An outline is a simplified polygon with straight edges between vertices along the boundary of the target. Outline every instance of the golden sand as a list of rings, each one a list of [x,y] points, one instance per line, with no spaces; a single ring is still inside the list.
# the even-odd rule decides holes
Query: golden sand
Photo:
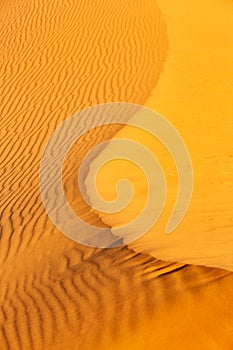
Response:
[[[168,191],[167,200],[162,217],[149,233],[130,245],[134,249],[148,253],[160,259],[220,267],[233,270],[232,209],[233,188],[232,181],[233,176],[232,145],[233,117],[232,88],[233,67],[232,62],[233,49],[231,44],[232,40],[233,18],[232,5],[231,1],[195,1],[195,4],[180,0],[173,1],[158,0],[166,22],[169,41],[169,50],[165,65],[159,81],[145,105],[157,111],[167,118],[177,129],[186,143],[193,163],[194,175],[194,189],[191,205],[183,221],[177,229],[168,237],[165,233],[165,228],[172,211],[177,196],[178,182],[174,163],[164,147],[150,135],[129,126],[117,133],[115,137],[128,138],[139,142],[151,150],[160,162],[165,173],[168,184]],[[140,213],[147,194],[147,183],[139,171],[135,171],[134,166],[120,161],[110,163],[101,170],[98,180],[101,195],[108,200],[112,200],[116,194],[113,190],[118,180],[115,175],[118,170],[120,176],[126,177],[135,184],[135,196],[131,204],[123,211],[118,214],[101,214],[103,221],[114,227],[125,224],[133,219]],[[111,145],[94,161],[101,164],[101,157],[111,152]]]
[[[220,45],[220,51],[226,52],[231,3],[227,1],[202,4],[197,0],[188,11],[186,2],[158,0],[161,11],[154,0],[144,1],[56,1],[34,0],[32,1],[3,1],[1,8],[1,78],[1,137],[3,153],[2,160],[2,229],[0,247],[0,350],[37,349],[55,350],[98,349],[204,349],[231,349],[232,320],[231,301],[232,274],[225,270],[159,261],[147,254],[138,253],[127,247],[103,250],[84,247],[63,236],[47,217],[40,198],[38,175],[40,158],[50,135],[63,120],[84,107],[109,101],[124,101],[150,104],[156,100],[156,109],[170,119],[181,132],[190,149],[195,164],[203,168],[198,181],[202,181],[205,163],[216,152],[206,143],[207,158],[199,162],[196,151],[197,142],[188,138],[191,124],[184,124],[185,116],[197,131],[204,112],[211,127],[210,110],[216,117],[229,111],[228,83],[229,71],[225,53],[212,58],[214,43]],[[76,190],[70,189],[74,168],[70,165],[80,161],[91,145],[115,134],[118,129],[109,127],[89,134],[80,140],[78,159],[73,158],[64,171],[67,194],[83,218],[94,224],[104,225],[97,214],[87,207]],[[194,32],[195,15],[211,31],[206,33],[203,51],[208,45],[209,55],[203,53],[196,47],[196,65],[190,73],[192,41],[187,30],[187,22]],[[149,241],[149,234],[133,246],[137,251],[146,250],[157,256],[175,260],[189,260],[186,255],[179,256],[178,251],[158,248]],[[225,227],[224,236],[228,237],[229,202],[230,186],[227,179],[223,185],[225,208],[214,207],[221,225],[220,214]],[[227,149],[230,120],[226,118],[224,144],[220,143],[220,124],[218,129],[220,153],[225,155],[223,166],[227,167],[228,155]],[[201,191],[196,189],[193,206],[183,224],[190,228],[197,212]],[[219,192],[219,203],[223,203],[220,181],[226,172],[222,169],[211,182]],[[223,259],[208,264],[227,267],[232,266]],[[206,95],[213,97],[211,110]],[[225,91],[217,85],[219,80],[224,85]],[[201,29],[196,41],[204,37]],[[148,100],[154,86],[154,98]],[[203,143],[206,132],[199,135]],[[212,80],[215,64],[216,81]],[[222,17],[221,26],[215,19]],[[225,237],[222,246],[227,246]],[[73,191],[79,195],[75,199]],[[163,66],[168,51],[167,61]]]

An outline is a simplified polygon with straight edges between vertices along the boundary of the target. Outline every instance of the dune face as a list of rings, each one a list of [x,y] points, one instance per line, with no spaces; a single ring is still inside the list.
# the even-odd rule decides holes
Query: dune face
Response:
[[[124,101],[144,104],[161,75],[168,48],[167,31],[161,12],[155,1],[83,1],[34,1],[3,1],[1,8],[1,51],[3,59],[1,66],[1,104],[2,180],[0,262],[0,350],[22,350],[130,349],[175,349],[179,348],[200,349],[231,349],[232,322],[231,299],[232,274],[224,270],[161,261],[143,253],[138,253],[127,247],[102,250],[80,245],[63,236],[49,219],[44,209],[40,195],[38,174],[40,160],[45,146],[52,133],[61,122],[83,108],[100,103],[115,101]],[[100,141],[113,137],[122,126],[98,128],[81,137],[68,154],[63,170],[63,182],[66,195],[77,214],[90,223],[104,227],[110,227],[83,200],[75,183],[77,170],[83,158],[90,148]]]
[[[169,120],[181,135],[188,148],[193,163],[194,179],[194,188],[190,207],[183,221],[171,235],[165,234],[167,224],[177,198],[178,186],[177,170],[170,154],[160,142],[144,131],[127,126],[118,132],[113,138],[128,138],[144,145],[157,157],[164,171],[167,182],[167,197],[164,210],[160,219],[148,233],[130,245],[132,249],[150,254],[161,259],[224,268],[233,271],[233,241],[232,200],[233,196],[232,139],[233,122],[232,85],[233,68],[230,58],[233,54],[232,47],[232,27],[233,19],[232,4],[228,1],[195,1],[195,5],[182,0],[178,1],[160,0],[159,4],[164,11],[169,41],[169,49],[163,72],[158,83],[151,93],[144,105],[156,110]],[[141,213],[148,187],[145,179],[128,164],[113,162],[103,168],[98,179],[98,186],[103,197],[107,200],[121,177],[129,178],[135,186],[135,195],[131,204],[125,210],[115,214],[100,213],[102,220],[114,228],[128,223]],[[111,144],[93,161],[86,179],[86,186],[89,197],[93,200],[93,205],[97,205],[95,197],[91,193],[89,183],[93,181],[92,168],[101,163],[106,154],[110,154],[116,146]],[[119,171],[119,178],[113,175]],[[155,214],[151,209],[151,217]]]
[[[38,176],[39,162],[44,148],[52,132],[62,121],[76,111],[88,106],[109,101],[128,101],[143,103],[157,82],[167,50],[167,43],[165,25],[156,3],[150,0],[145,8],[141,2],[128,4],[125,9],[124,2],[100,2],[96,4],[86,1],[57,3],[37,2],[27,3],[9,3],[2,7],[2,17],[4,26],[1,30],[3,62],[1,66],[3,81],[1,90],[2,142],[5,151],[2,158],[3,176],[3,214],[2,221],[4,225],[1,242],[1,261],[7,260],[39,243],[41,236],[50,236],[51,231],[55,229],[47,219],[42,206],[38,186]],[[109,128],[96,135],[90,133],[88,145],[85,138],[80,140],[79,157],[82,158],[87,149],[106,136],[111,137],[115,132],[115,128]]]

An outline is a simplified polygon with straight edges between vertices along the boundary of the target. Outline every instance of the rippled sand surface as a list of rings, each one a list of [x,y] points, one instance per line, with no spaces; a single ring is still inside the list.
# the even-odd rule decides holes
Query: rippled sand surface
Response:
[[[189,63],[190,55],[187,51],[179,51],[181,42],[175,28],[182,31],[188,18],[184,2],[178,1],[176,6],[169,0],[130,1],[55,1],[35,0],[29,1],[2,1],[1,8],[1,151],[2,177],[0,262],[0,348],[4,350],[52,349],[56,350],[85,349],[181,349],[232,349],[232,273],[226,270],[186,264],[189,259],[181,259],[176,251],[166,255],[161,248],[157,248],[145,236],[145,241],[135,243],[134,247],[125,247],[104,250],[81,246],[62,235],[47,217],[40,196],[38,175],[40,158],[50,135],[61,122],[84,107],[111,101],[123,101],[149,104],[156,103],[156,109],[167,116],[180,128],[183,124],[179,118],[181,111],[181,97],[186,96],[185,105],[195,116],[201,105],[188,100],[187,85],[181,83],[186,77],[179,59]],[[64,170],[64,185],[67,196],[81,217],[91,223],[102,226],[112,225],[85,204],[74,184],[75,169],[89,148],[99,141],[113,137],[120,127],[98,128],[78,141],[78,153],[73,149]],[[195,51],[200,60],[190,75],[212,87],[215,95],[211,110],[219,115],[220,109],[216,109],[218,89],[213,88],[211,83],[212,72],[205,53]],[[228,49],[221,39],[225,29],[227,38],[231,3],[215,1],[213,7],[220,16],[227,16],[222,27],[216,27],[216,37],[224,50]],[[224,199],[228,209],[223,211],[223,216],[229,227],[223,234],[230,239],[228,187]],[[229,107],[228,94],[222,93],[222,113],[227,112]],[[210,6],[207,0],[200,23],[208,22]],[[228,90],[228,67],[226,61],[222,61],[226,78],[223,84]],[[206,76],[197,75],[203,58],[206,65]],[[197,95],[198,101],[202,100],[207,114],[209,105],[204,96]],[[231,124],[229,119],[224,136],[226,143]],[[200,2],[188,11],[200,11]],[[205,34],[207,43],[212,36],[212,29]],[[184,226],[190,227],[194,210]],[[217,261],[216,266],[229,267],[229,262],[225,265]],[[218,71],[217,79],[222,83],[222,73]],[[196,92],[194,79],[189,88]],[[221,177],[221,172],[217,178],[217,188]],[[173,261],[164,262],[156,257]],[[218,61],[210,60],[219,67]],[[231,242],[227,241],[229,251]]]

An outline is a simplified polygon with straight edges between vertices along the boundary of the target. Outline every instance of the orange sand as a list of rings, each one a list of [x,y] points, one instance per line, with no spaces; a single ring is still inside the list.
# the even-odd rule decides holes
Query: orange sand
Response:
[[[206,344],[212,349],[231,349],[232,322],[231,299],[232,274],[225,270],[174,263],[161,262],[147,254],[138,254],[127,247],[110,250],[103,250],[84,247],[66,238],[55,228],[46,215],[40,198],[38,178],[39,162],[46,143],[57,125],[76,111],[91,105],[108,101],[129,101],[143,104],[149,97],[163,70],[156,92],[159,111],[170,117],[165,109],[167,96],[175,105],[173,117],[180,116],[182,102],[174,95],[174,88],[177,94],[180,82],[170,80],[170,73],[177,75],[168,60],[175,61],[175,66],[181,64],[178,56],[170,56],[178,47],[172,36],[179,40],[171,26],[177,15],[185,16],[185,10],[178,8],[186,2],[172,5],[172,1],[158,0],[164,15],[164,21],[155,1],[86,1],[4,1],[1,5],[1,53],[3,58],[1,66],[1,137],[3,153],[2,158],[2,229],[0,247],[0,350],[31,350],[122,349],[206,349]],[[119,128],[109,128],[105,130],[96,130],[80,140],[78,159],[73,155],[73,163],[80,162],[88,147],[100,140],[114,135]],[[104,225],[97,214],[90,210],[78,195],[73,204],[90,223]],[[170,54],[163,69],[163,64],[167,53],[167,40],[165,20],[168,26],[168,39],[170,43]],[[150,249],[154,255],[154,246],[142,241],[136,249]],[[221,5],[215,4],[218,13],[231,5],[228,1],[223,1]],[[64,184],[70,183],[69,163],[65,170]],[[67,195],[72,196],[69,185]],[[182,30],[182,25],[173,23]],[[226,96],[224,108],[228,105]]]
[[[138,141],[150,149],[157,157],[165,172],[168,185],[168,194],[164,212],[158,223],[152,228],[148,234],[130,245],[139,252],[143,251],[165,260],[178,261],[220,267],[233,270],[233,222],[232,209],[233,187],[232,182],[233,176],[232,147],[233,117],[232,88],[233,67],[231,58],[233,54],[232,40],[233,20],[232,3],[228,1],[196,1],[192,4],[183,0],[174,1],[158,0],[166,21],[169,41],[169,51],[164,68],[158,83],[145,104],[165,116],[177,129],[183,138],[189,150],[193,164],[194,172],[194,191],[190,208],[182,223],[172,234],[167,236],[164,232],[175,202],[177,193],[177,177],[175,167],[168,153],[161,144],[149,135],[129,127],[122,129],[115,137],[129,138]],[[98,178],[98,187],[102,196],[108,200],[114,199],[115,194],[114,189],[117,182],[122,175],[135,183],[135,196],[130,206],[124,211],[117,214],[101,214],[103,221],[114,227],[127,223],[139,214],[145,201],[147,190],[147,185],[144,178],[129,164],[125,165],[118,161],[103,168]],[[101,164],[103,153],[95,161]],[[111,144],[104,152],[111,154]],[[120,169],[119,178],[115,174]],[[86,182],[88,190],[88,183],[90,175]]]

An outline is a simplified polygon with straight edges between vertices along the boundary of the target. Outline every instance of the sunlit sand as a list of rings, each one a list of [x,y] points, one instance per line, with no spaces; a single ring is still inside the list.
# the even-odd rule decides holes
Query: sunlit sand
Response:
[[[0,262],[0,350],[34,350],[151,349],[193,349],[230,350],[232,346],[232,272],[232,225],[231,204],[232,152],[230,135],[232,131],[230,92],[230,38],[232,15],[230,1],[196,1],[192,4],[181,0],[120,1],[20,1],[13,2],[4,0],[1,7],[1,78],[1,107],[2,177]],[[67,238],[55,227],[46,214],[40,195],[38,173],[42,153],[51,134],[61,122],[83,108],[93,105],[113,101],[125,101],[150,106],[168,118],[180,132],[191,153],[196,177],[192,204],[186,217],[174,234],[168,237],[163,231],[175,199],[177,186],[174,165],[157,142],[153,148],[167,174],[169,192],[164,214],[153,230],[130,246],[105,250],[83,246]],[[127,221],[142,207],[146,191],[141,172],[134,168],[129,178],[137,179],[135,200],[126,212],[114,217],[100,214],[89,208],[82,199],[76,183],[77,168],[86,152],[98,142],[114,137],[121,127],[97,128],[81,138],[71,150],[64,167],[64,190],[75,211],[85,220],[94,225],[111,227]],[[98,180],[101,194],[108,199],[114,198],[114,167],[102,171]],[[119,134],[143,138],[126,127]],[[132,170],[132,165],[123,163],[121,170],[122,175]],[[151,144],[150,139],[143,137],[144,141]]]
[[[159,81],[145,105],[157,111],[167,118],[177,129],[186,143],[192,159],[195,178],[193,196],[190,208],[181,225],[169,237],[165,233],[165,229],[177,196],[178,182],[175,166],[169,154],[161,144],[148,134],[128,126],[121,130],[115,137],[128,138],[140,142],[151,150],[161,163],[167,177],[168,187],[167,201],[162,217],[149,233],[130,245],[133,249],[146,252],[162,259],[214,266],[233,270],[232,211],[233,188],[232,183],[233,166],[232,159],[232,148],[233,112],[231,83],[233,74],[233,69],[230,58],[233,52],[231,43],[232,15],[230,2],[223,3],[208,1],[203,2],[198,1],[191,5],[184,1],[159,1],[168,26],[169,52],[164,68]],[[117,179],[117,172],[135,182],[135,195],[134,200],[126,210],[117,214],[101,214],[103,221],[114,227],[125,224],[139,214],[145,202],[147,187],[146,181],[132,165],[114,161],[103,168],[98,178],[100,194],[108,200],[112,200],[116,194],[114,190]],[[95,161],[100,164],[104,153]],[[111,145],[104,152],[111,154]],[[88,177],[86,181],[88,187]]]

